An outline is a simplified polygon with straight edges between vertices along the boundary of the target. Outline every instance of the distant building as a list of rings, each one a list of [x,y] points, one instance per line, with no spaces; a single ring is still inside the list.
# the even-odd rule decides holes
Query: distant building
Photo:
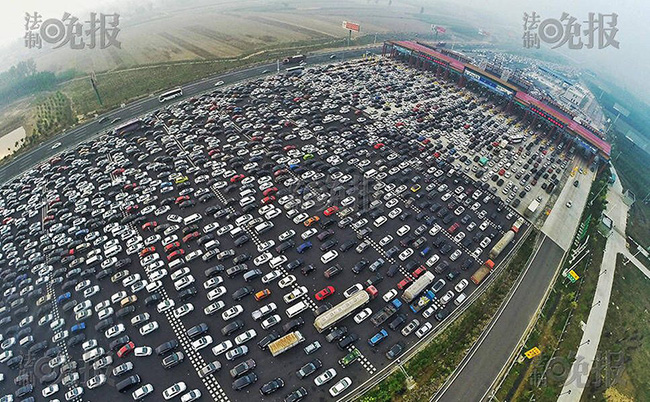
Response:
[[[587,93],[582,87],[574,85],[570,87],[566,90],[562,96],[562,98],[568,102],[577,106],[581,106],[587,99]]]

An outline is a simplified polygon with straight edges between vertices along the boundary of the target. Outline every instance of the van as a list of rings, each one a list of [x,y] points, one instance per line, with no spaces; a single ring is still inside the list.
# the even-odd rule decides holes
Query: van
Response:
[[[136,374],[129,377],[124,380],[120,381],[116,386],[118,392],[123,393],[127,392],[129,390],[140,383],[141,381],[139,375]]]
[[[101,255],[94,255],[86,260],[86,263],[88,267],[91,267],[101,262],[103,259]]]
[[[240,227],[235,227],[234,229],[230,231],[230,234],[231,238],[235,239],[244,234],[245,234],[244,230]]]
[[[198,213],[196,213],[184,218],[184,220],[183,221],[186,226],[197,222],[202,219],[202,216]]]
[[[283,255],[280,255],[270,260],[269,265],[271,269],[274,269],[278,267],[287,261],[287,257]]]
[[[105,250],[105,255],[107,259],[116,255],[123,250],[121,245],[117,245],[117,246],[110,247],[109,249]]]
[[[364,178],[367,179],[374,177],[377,173],[378,172],[374,169],[370,169],[364,173]]]
[[[458,306],[465,301],[466,297],[467,298],[465,293],[464,292],[460,294],[459,294],[455,300],[454,299],[454,303],[457,307]]]
[[[168,266],[170,270],[171,271],[176,270],[174,269],[180,266],[184,263],[184,260],[181,258],[179,258],[169,263]]]
[[[303,301],[301,301],[296,304],[288,308],[286,311],[288,318],[292,318],[297,315],[299,314],[308,308],[308,305]]]

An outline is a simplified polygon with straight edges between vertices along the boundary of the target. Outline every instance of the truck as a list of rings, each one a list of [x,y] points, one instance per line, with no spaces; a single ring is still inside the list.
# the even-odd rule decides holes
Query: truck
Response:
[[[356,347],[354,348],[353,348],[351,352],[346,355],[342,358],[338,360],[339,364],[344,368],[345,368],[350,365],[357,360],[358,360],[361,355],[361,353]]]
[[[489,259],[479,267],[471,277],[472,282],[478,286],[483,280],[493,269],[495,264],[492,260]]]
[[[540,202],[536,200],[534,200],[529,204],[528,208],[524,211],[524,215],[529,218],[533,216],[536,212],[540,204]]]
[[[415,299],[424,289],[432,283],[435,277],[433,273],[427,271],[421,276],[412,283],[404,292],[402,296],[403,302],[409,303]]]
[[[295,331],[284,336],[272,342],[268,345],[268,349],[274,357],[279,355],[299,344],[305,340],[304,336],[298,331]]]
[[[505,233],[501,239],[495,245],[492,249],[489,254],[489,258],[494,259],[499,256],[499,255],[505,248],[513,239],[515,235],[515,231],[510,230]]]
[[[282,64],[285,65],[297,64],[302,62],[306,60],[306,57],[303,55],[293,55],[295,56],[290,56],[285,58],[282,60]]]
[[[417,313],[424,308],[429,305],[431,301],[435,298],[435,295],[431,290],[427,290],[422,296],[413,303],[410,306],[410,310],[411,309],[413,313]]]
[[[324,331],[342,320],[367,303],[377,295],[377,289],[370,285],[366,290],[357,292],[325,312],[316,317],[314,321],[314,326],[319,333]]]
[[[370,320],[376,327],[380,326],[382,324],[395,314],[402,306],[402,302],[397,299],[394,299],[389,303],[382,309],[378,312],[373,315]]]
[[[518,233],[522,226],[524,222],[524,218],[523,217],[519,217],[515,222],[511,228],[512,231],[516,233]]]

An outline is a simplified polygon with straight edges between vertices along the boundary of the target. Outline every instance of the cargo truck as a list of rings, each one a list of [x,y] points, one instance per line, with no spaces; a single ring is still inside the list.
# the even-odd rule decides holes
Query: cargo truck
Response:
[[[299,331],[295,331],[284,336],[272,342],[268,345],[268,349],[274,357],[290,349],[304,341],[305,338],[303,336]]]
[[[477,270],[471,277],[472,282],[478,285],[482,282],[485,277],[491,272],[495,265],[493,261],[489,259],[477,269]]]
[[[435,277],[433,273],[428,271],[423,274],[410,285],[404,292],[402,296],[403,302],[409,303],[415,299],[424,289],[432,283]]]
[[[524,222],[524,218],[523,217],[519,217],[515,222],[511,228],[512,231],[516,233],[518,233],[522,226]]]
[[[358,291],[349,297],[325,312],[319,315],[314,321],[314,326],[318,332],[322,332],[339,322],[367,303],[379,293],[374,286],[370,286],[364,291]]]
[[[536,200],[533,200],[529,205],[527,209],[525,210],[524,214],[525,216],[530,218],[531,217],[535,214],[540,204],[540,202]]]
[[[417,299],[417,301],[411,304],[410,309],[414,312],[412,313],[417,313],[424,308],[429,305],[431,301],[435,298],[435,295],[431,290],[427,290],[421,297]]]
[[[285,65],[297,64],[302,62],[306,60],[306,57],[303,55],[293,55],[295,56],[290,56],[284,59],[283,58],[282,64]]]
[[[492,249],[489,254],[489,258],[494,259],[499,256],[499,255],[505,248],[513,239],[515,235],[515,231],[510,230],[503,235],[503,236]]]
[[[396,313],[400,308],[403,304],[397,299],[393,299],[390,303],[374,315],[371,318],[371,322],[377,327],[381,325]]]

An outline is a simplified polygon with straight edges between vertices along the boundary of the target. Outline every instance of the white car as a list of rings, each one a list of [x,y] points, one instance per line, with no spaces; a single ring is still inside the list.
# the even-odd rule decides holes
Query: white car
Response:
[[[57,384],[53,384],[47,387],[42,390],[42,396],[45,398],[47,398],[55,394],[59,391],[59,385]]]
[[[240,334],[235,337],[235,342],[237,345],[241,345],[256,337],[257,335],[256,331],[254,329],[250,329]]]
[[[267,262],[272,259],[273,255],[268,251],[261,254],[255,258],[253,262],[254,262],[255,266],[259,266]]]
[[[204,308],[204,314],[210,316],[214,314],[225,307],[225,302],[221,301],[217,301],[217,302],[212,303]]]
[[[391,242],[393,241],[393,237],[390,235],[386,235],[386,236],[381,239],[380,238],[379,245],[382,246],[382,247],[387,245]]]
[[[185,391],[187,388],[185,383],[181,381],[174,384],[163,391],[163,396],[165,400],[169,400],[175,397]]]
[[[279,278],[283,275],[282,271],[278,270],[274,270],[264,275],[261,279],[262,283],[267,284]]]
[[[270,314],[277,310],[277,306],[275,303],[271,302],[272,303],[267,304],[256,310],[251,313],[253,320],[257,321]]]
[[[295,236],[296,232],[294,230],[290,229],[291,230],[288,230],[279,235],[278,240],[281,242],[285,241]]]
[[[120,323],[109,328],[105,331],[105,336],[108,340],[109,339],[116,337],[125,331],[125,325]]]
[[[192,347],[197,351],[202,349],[208,346],[213,343],[213,339],[210,335],[206,335],[196,340],[191,343]]]
[[[226,294],[227,290],[224,286],[220,286],[211,290],[207,293],[207,299],[211,301],[216,299],[219,298],[225,294]]]
[[[306,240],[311,237],[317,234],[318,232],[319,231],[315,228],[310,228],[301,234],[301,238],[304,240]]]
[[[431,323],[427,322],[426,322],[419,328],[418,328],[416,332],[415,331],[417,337],[420,339],[429,332],[432,328],[433,327]]]
[[[398,255],[400,256],[398,256],[401,261],[404,261],[410,257],[413,253],[414,252],[412,248],[407,248]]]
[[[147,384],[135,390],[132,394],[132,398],[137,401],[143,399],[154,391],[154,387],[150,384]]]
[[[142,347],[138,347],[134,348],[134,355],[138,357],[143,357],[148,356],[152,354],[153,350],[151,347],[147,346],[140,346]]]
[[[206,280],[203,284],[203,286],[205,290],[210,290],[217,286],[221,285],[223,283],[223,279],[221,276],[217,276]]]
[[[98,374],[87,381],[86,385],[89,389],[93,389],[98,387],[106,383],[106,376],[103,374]]]
[[[461,293],[468,285],[469,283],[467,279],[463,279],[457,283],[454,288],[454,289],[457,293]]]
[[[222,313],[222,319],[225,321],[231,320],[241,314],[244,310],[242,306],[240,305],[236,305],[226,310]]]
[[[275,241],[273,240],[268,240],[258,245],[257,250],[260,254],[261,253],[275,246]]]
[[[336,258],[338,257],[338,252],[335,250],[329,250],[329,251],[322,255],[321,258],[321,262],[324,264],[328,264]]]
[[[295,289],[288,293],[283,296],[283,301],[284,299],[285,303],[289,304],[295,301],[299,298],[304,295],[308,292],[307,288],[304,286],[296,288]]]
[[[396,231],[397,235],[401,237],[405,235],[410,232],[411,229],[409,225],[403,225]]]
[[[261,327],[264,329],[268,329],[277,324],[281,322],[281,318],[280,316],[276,314],[268,318],[261,322]]]
[[[175,309],[173,313],[176,318],[180,318],[188,314],[194,310],[194,307],[192,303],[186,303],[182,305]]]
[[[369,308],[365,308],[354,316],[354,320],[358,325],[372,315],[372,310]]]
[[[228,340],[226,340],[212,348],[212,351],[215,356],[218,356],[224,353],[230,349],[234,346],[232,341]]]
[[[160,314],[174,307],[175,303],[173,299],[166,299],[158,304],[157,306],[157,310]]]
[[[293,275],[289,275],[283,278],[278,282],[278,286],[281,288],[285,288],[289,286],[295,282],[296,281],[296,277]]]
[[[398,293],[397,290],[393,289],[391,289],[383,295],[382,298],[385,302],[389,302],[391,300],[395,297],[396,297]]]
[[[157,321],[153,321],[148,323],[139,329],[140,335],[145,336],[153,332],[159,328]]]
[[[349,377],[345,377],[339,381],[331,387],[330,386],[329,392],[332,397],[335,397],[341,394],[348,388],[349,388],[352,383],[351,379]]]

